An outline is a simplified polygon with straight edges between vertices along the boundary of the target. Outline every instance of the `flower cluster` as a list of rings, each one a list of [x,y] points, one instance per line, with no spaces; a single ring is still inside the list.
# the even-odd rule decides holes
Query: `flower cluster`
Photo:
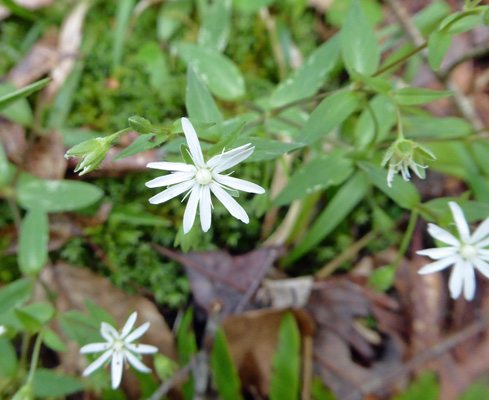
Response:
[[[450,202],[449,205],[453,215],[459,238],[457,238],[447,231],[434,224],[429,224],[428,231],[432,237],[448,245],[447,247],[434,248],[418,251],[418,254],[427,256],[436,261],[426,265],[417,272],[420,274],[427,274],[440,271],[454,264],[449,281],[449,286],[451,297],[455,299],[459,297],[463,290],[466,299],[471,301],[474,297],[476,284],[475,269],[479,271],[485,276],[489,278],[489,249],[485,249],[489,244],[489,217],[477,228],[475,232],[471,235],[469,227],[462,210],[455,202]]]
[[[128,319],[120,333],[112,326],[104,322],[101,325],[101,335],[107,341],[102,343],[94,343],[83,346],[80,350],[82,354],[103,352],[103,354],[88,366],[83,372],[83,376],[87,376],[103,365],[110,359],[111,361],[111,376],[112,388],[115,389],[119,387],[121,381],[123,370],[124,363],[130,363],[134,368],[143,373],[148,373],[152,371],[141,362],[137,355],[146,354],[152,354],[158,352],[157,348],[151,345],[137,344],[131,343],[140,338],[148,329],[151,323],[147,322],[140,326],[132,332],[137,316],[135,311]]]
[[[187,191],[188,201],[184,215],[183,224],[184,233],[188,233],[193,226],[198,208],[199,206],[201,227],[204,232],[208,231],[211,225],[212,208],[211,191],[233,216],[245,223],[250,222],[247,213],[232,197],[228,192],[234,189],[257,194],[266,192],[263,188],[253,183],[226,175],[221,174],[248,158],[255,149],[248,144],[215,156],[205,162],[196,132],[190,121],[186,118],[182,118],[182,126],[189,149],[189,154],[194,164],[167,162],[154,162],[147,164],[148,168],[160,169],[173,172],[170,174],[156,178],[146,183],[146,186],[152,188],[168,186],[170,187],[149,199],[150,204],[159,204],[167,201]]]

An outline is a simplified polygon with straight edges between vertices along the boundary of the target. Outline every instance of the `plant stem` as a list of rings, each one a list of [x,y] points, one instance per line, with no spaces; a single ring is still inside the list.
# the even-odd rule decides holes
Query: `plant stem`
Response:
[[[32,383],[36,369],[39,357],[41,344],[42,342],[42,337],[44,332],[42,328],[38,334],[34,347],[33,353],[32,355],[29,373],[27,381],[27,385],[32,384]]]
[[[398,132],[398,140],[403,140],[405,139],[403,131],[403,128],[401,114],[399,106],[392,98],[391,100],[395,107],[396,111],[397,118]]]
[[[371,77],[376,77],[403,62],[408,59],[412,56],[420,52],[426,48],[427,48],[428,44],[427,42],[426,42],[421,45],[417,47],[407,54],[397,60],[396,60],[380,69],[375,73]]]
[[[123,129],[107,137],[109,138],[106,139],[110,139],[111,143],[113,142],[123,135],[133,131],[133,128],[128,127],[128,128]]]
[[[397,269],[399,263],[404,255],[411,240],[417,220],[419,213],[418,208],[414,208],[411,213],[410,219],[406,230],[403,238],[400,245],[398,253],[396,258],[392,264],[393,269]]]

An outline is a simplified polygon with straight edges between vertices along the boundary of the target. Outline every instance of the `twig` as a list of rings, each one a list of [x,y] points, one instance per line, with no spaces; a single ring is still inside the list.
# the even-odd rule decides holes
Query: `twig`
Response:
[[[191,371],[196,361],[196,356],[190,360],[190,362],[177,372],[170,378],[161,384],[158,388],[147,400],[159,400],[171,390],[175,386],[187,378],[188,375]]]
[[[361,393],[365,395],[380,389],[393,380],[402,375],[409,373],[418,367],[428,362],[441,356],[456,346],[478,334],[489,326],[489,314],[486,314],[478,321],[470,325],[466,328],[459,332],[450,336],[426,351],[416,356],[400,367],[391,369],[385,373],[379,378],[370,380],[358,388]],[[344,400],[351,400],[353,395]]]
[[[453,70],[461,64],[467,61],[481,57],[489,54],[489,43],[484,43],[468,51],[459,58],[450,64],[445,70],[440,73],[443,79],[445,79],[450,75]]]
[[[456,83],[452,80],[450,76],[445,76],[441,73],[436,71],[434,73],[440,83],[444,85],[446,89],[453,91],[454,93],[453,99],[456,106],[464,118],[473,126],[474,130],[485,130],[484,124],[478,115],[471,101],[461,90]],[[401,3],[400,0],[386,0],[398,20],[407,34],[416,46],[421,46],[425,44],[425,41],[419,29],[416,27],[407,11]],[[427,58],[427,51],[425,50],[421,53],[426,61]]]

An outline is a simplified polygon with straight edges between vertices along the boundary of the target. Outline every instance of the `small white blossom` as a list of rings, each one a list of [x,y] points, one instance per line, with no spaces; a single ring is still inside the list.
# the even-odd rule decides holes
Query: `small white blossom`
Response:
[[[101,356],[89,365],[83,372],[83,376],[87,376],[111,359],[111,376],[112,388],[115,389],[119,387],[121,381],[123,370],[123,365],[127,362],[140,372],[147,373],[151,372],[150,368],[146,367],[134,353],[139,354],[152,354],[158,352],[157,348],[151,345],[137,344],[131,343],[142,336],[151,324],[147,322],[136,329],[131,333],[137,317],[137,313],[135,311],[128,319],[120,333],[113,327],[103,321],[101,325],[101,335],[107,341],[104,343],[94,343],[83,346],[80,350],[81,354],[104,352]]]
[[[449,281],[449,286],[451,297],[455,299],[459,297],[463,289],[465,298],[470,301],[474,298],[476,282],[475,275],[475,269],[479,270],[483,275],[489,278],[489,249],[485,249],[489,244],[489,218],[483,221],[473,234],[471,235],[469,227],[462,210],[454,201],[449,203],[459,235],[459,240],[450,233],[434,224],[429,224],[428,231],[432,237],[450,246],[447,247],[435,248],[418,251],[417,254],[424,255],[429,257],[436,261],[426,265],[417,272],[420,274],[426,274],[440,271],[454,264]]]
[[[6,326],[0,325],[0,336],[4,334],[7,330],[5,327]]]
[[[189,232],[194,223],[198,205],[199,207],[202,231],[207,232],[211,226],[212,206],[211,191],[233,216],[245,223],[249,222],[248,216],[244,209],[234,200],[228,192],[234,189],[259,194],[266,192],[263,188],[253,183],[226,175],[220,174],[248,158],[255,149],[248,144],[212,157],[209,161],[205,162],[195,129],[187,118],[182,118],[182,125],[189,149],[189,154],[194,164],[166,162],[151,162],[146,167],[164,170],[173,172],[168,175],[156,178],[146,183],[148,188],[171,186],[148,200],[152,204],[159,204],[167,201],[185,192],[189,197],[184,215],[183,224],[184,233]]]

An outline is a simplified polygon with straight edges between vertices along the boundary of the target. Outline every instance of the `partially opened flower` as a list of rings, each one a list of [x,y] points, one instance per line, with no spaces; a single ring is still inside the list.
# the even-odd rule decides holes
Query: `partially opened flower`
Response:
[[[146,183],[149,188],[171,186],[148,200],[152,204],[159,204],[167,201],[185,192],[189,196],[184,216],[183,225],[184,233],[189,232],[194,223],[198,206],[200,213],[201,227],[204,232],[208,231],[211,225],[212,206],[211,197],[211,191],[233,216],[245,223],[249,222],[248,216],[244,209],[234,200],[228,192],[234,189],[257,194],[264,193],[264,189],[256,184],[220,173],[228,170],[247,158],[253,153],[254,148],[247,144],[215,156],[205,162],[195,129],[187,118],[182,118],[182,125],[189,149],[189,154],[192,160],[193,164],[166,162],[154,162],[147,164],[148,168],[160,169],[173,172],[170,174],[156,178]]]
[[[474,296],[476,283],[475,276],[475,269],[479,270],[483,275],[489,278],[489,249],[485,249],[489,244],[489,218],[484,221],[471,236],[469,227],[462,210],[455,202],[448,202],[452,212],[459,235],[458,239],[450,233],[434,224],[429,224],[428,231],[432,237],[450,246],[445,247],[435,248],[418,251],[417,254],[428,256],[436,261],[426,265],[417,272],[420,274],[426,274],[440,271],[454,264],[454,267],[450,274],[449,285],[451,297],[455,299],[459,297],[463,289],[466,300],[472,300]]]
[[[424,164],[424,159],[428,159],[435,160],[436,158],[431,151],[418,143],[401,138],[401,139],[396,140],[386,152],[382,161],[381,166],[385,166],[388,162],[389,164],[387,179],[388,186],[391,188],[394,175],[400,172],[405,181],[409,181],[411,176],[409,170],[410,169],[421,179],[425,179],[425,170],[428,166]]]
[[[146,332],[151,323],[147,322],[131,332],[135,323],[138,314],[135,311],[128,319],[120,333],[112,326],[104,322],[101,325],[101,335],[107,341],[104,343],[94,343],[83,346],[80,350],[82,354],[103,352],[103,354],[88,366],[83,372],[83,376],[87,376],[110,360],[111,360],[111,376],[112,388],[115,389],[119,387],[122,376],[124,363],[129,363],[140,372],[147,373],[152,371],[140,361],[141,354],[152,354],[158,351],[156,347],[149,345],[131,343],[139,338]]]

